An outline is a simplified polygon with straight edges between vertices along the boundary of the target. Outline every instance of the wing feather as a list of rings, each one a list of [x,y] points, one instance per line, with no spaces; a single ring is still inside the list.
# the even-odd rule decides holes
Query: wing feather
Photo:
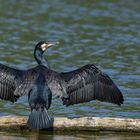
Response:
[[[109,76],[101,72],[95,65],[91,64],[90,64],[74,71],[69,72],[60,74],[62,79],[65,81],[66,85],[66,91],[68,95],[68,98],[62,98],[63,102],[63,104],[67,106],[80,103],[87,102],[93,100],[97,100],[114,103],[120,105],[123,103],[123,95],[114,83]]]
[[[11,68],[10,68],[2,64],[0,64],[0,98],[5,100],[9,100],[13,102],[17,100],[17,96],[14,96],[14,91],[16,88],[17,83],[16,82],[16,78],[20,73],[21,72],[15,69]]]
[[[28,93],[30,90],[38,74],[38,67],[32,68],[34,69],[24,70],[19,70],[12,68],[9,67],[2,64],[0,64],[0,99],[7,100],[14,102],[21,96],[24,95],[28,95]]]

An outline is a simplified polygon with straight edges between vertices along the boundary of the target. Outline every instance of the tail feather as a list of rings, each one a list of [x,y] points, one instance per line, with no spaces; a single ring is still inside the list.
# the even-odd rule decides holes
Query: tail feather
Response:
[[[27,123],[28,123],[28,126],[29,124],[32,128],[40,130],[38,129],[45,129],[53,127],[52,126],[52,120],[48,114],[47,109],[45,108],[41,109],[43,108],[41,108],[37,109],[38,110],[34,109],[32,110]]]

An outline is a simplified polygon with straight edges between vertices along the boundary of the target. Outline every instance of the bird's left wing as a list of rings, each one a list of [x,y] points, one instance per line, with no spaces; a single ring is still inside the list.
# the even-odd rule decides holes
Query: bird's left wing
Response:
[[[80,103],[87,102],[93,100],[97,100],[114,103],[120,105],[123,103],[123,95],[114,83],[109,76],[100,71],[95,65],[91,64],[89,64],[78,69],[70,72],[62,73],[59,74],[59,78],[56,79],[52,85],[52,88],[56,86],[55,84],[57,81],[57,86],[59,83],[59,87],[64,88],[63,93],[61,91],[61,94],[65,93],[65,96],[62,96],[62,98],[63,104],[67,106]],[[60,82],[63,81],[62,83]]]

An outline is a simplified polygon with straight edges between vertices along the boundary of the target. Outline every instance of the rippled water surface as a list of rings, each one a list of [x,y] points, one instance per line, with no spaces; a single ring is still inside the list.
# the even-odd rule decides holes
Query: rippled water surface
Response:
[[[53,100],[49,113],[54,116],[73,116],[71,117],[80,116],[100,116],[123,117],[140,118],[140,42],[140,1],[126,0],[121,1],[115,0],[100,1],[94,0],[90,0],[86,1],[82,0],[69,0],[31,1],[23,0],[25,1],[8,0],[2,2],[0,5],[0,63],[13,67],[21,69],[25,69],[30,68],[36,65],[36,63],[33,57],[33,50],[36,43],[41,40],[55,40],[60,41],[60,46],[49,49],[46,55],[50,63],[52,69],[59,71],[69,71],[77,68],[89,63],[94,63],[103,71],[107,73],[115,82],[118,85],[124,96],[125,102],[121,107],[112,104],[95,101],[87,103],[72,106],[67,108],[63,106],[61,101],[57,99]],[[0,101],[0,116],[7,115],[29,115],[30,110],[27,101],[27,97],[22,97],[19,101],[14,104],[6,101]],[[94,139],[102,139],[103,135],[98,137]],[[82,139],[75,136],[71,136],[78,139]],[[118,135],[117,140],[121,139]],[[68,137],[64,136],[68,139],[73,139]],[[56,136],[55,137],[62,139]]]
[[[82,134],[75,132],[76,133],[69,132],[71,133],[59,133],[61,132],[57,133],[58,132],[53,133],[49,132],[46,134],[46,131],[44,134],[43,132],[39,133],[21,133],[23,134],[17,133],[7,133],[1,132],[0,134],[1,140],[7,140],[5,139],[10,140],[86,140],[84,139],[91,140],[138,140],[140,139],[140,135],[139,135],[136,137],[137,134],[133,134],[129,135],[124,133],[125,134],[112,133],[114,134],[106,133],[99,133],[101,134],[91,132],[85,133],[82,132]]]

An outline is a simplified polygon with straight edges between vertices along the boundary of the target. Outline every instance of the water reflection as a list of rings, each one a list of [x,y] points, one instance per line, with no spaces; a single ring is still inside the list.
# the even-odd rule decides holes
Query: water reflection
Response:
[[[50,140],[74,140],[72,139],[79,140],[87,140],[85,139],[90,140],[90,139],[93,140],[125,140],[123,139],[128,140],[139,140],[140,138],[140,136],[137,134],[133,133],[130,135],[123,133],[120,134],[116,133],[107,132],[95,133],[96,132],[92,133],[88,132],[90,133],[81,132],[83,133],[75,132],[73,135],[73,132],[68,133],[68,134],[65,132],[66,133],[58,132],[53,133],[51,132],[46,133],[48,132],[41,133],[33,132],[31,133],[22,134],[22,136],[18,133],[12,133],[6,134],[8,133],[4,134],[6,133],[0,133],[1,139],[2,140],[47,140],[45,139]]]

